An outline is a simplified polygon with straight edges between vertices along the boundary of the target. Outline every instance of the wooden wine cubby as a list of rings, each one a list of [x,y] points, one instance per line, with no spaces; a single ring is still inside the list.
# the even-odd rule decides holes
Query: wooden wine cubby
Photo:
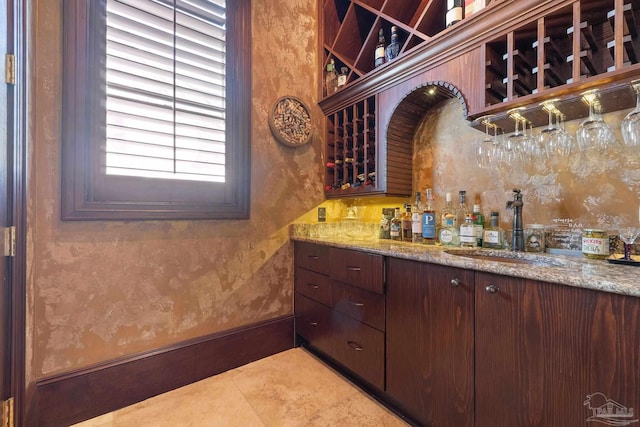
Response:
[[[623,70],[640,63],[640,2],[633,0],[577,0],[572,2],[566,2],[555,10],[510,30],[504,34],[484,43],[485,63],[485,110],[476,116],[503,111],[502,116],[497,118],[496,124],[508,132],[513,130],[513,122],[504,111],[514,107],[524,107],[523,113],[536,125],[544,124],[548,115],[539,109],[540,99],[560,96],[559,106],[568,119],[583,118],[588,111],[578,94],[572,92],[572,88],[586,89],[599,86],[599,82],[612,80],[611,76],[634,75]],[[603,101],[603,111],[613,111],[631,107],[635,104],[635,98],[629,95],[628,82],[632,78],[624,77],[621,83],[606,84],[600,92],[609,98]],[[482,128],[481,123],[475,123],[475,127]]]
[[[326,163],[325,188],[327,196],[336,195],[344,196],[364,192],[370,193],[379,191],[377,176],[377,144],[376,131],[376,97],[372,96],[333,113],[328,118],[328,136],[326,146]]]

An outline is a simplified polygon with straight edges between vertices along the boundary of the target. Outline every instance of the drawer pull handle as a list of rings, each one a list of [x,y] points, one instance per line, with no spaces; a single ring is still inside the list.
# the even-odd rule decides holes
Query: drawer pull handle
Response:
[[[315,322],[312,321],[308,322],[310,326],[314,326],[314,327],[318,325],[318,323],[316,322]]]
[[[487,293],[496,293],[498,292],[498,288],[496,285],[492,284],[491,284],[487,286],[486,287],[485,289]]]
[[[356,307],[364,307],[364,303],[360,303],[352,301],[349,301],[350,304]]]
[[[352,271],[361,271],[361,268],[359,267],[346,266],[347,270]]]
[[[318,285],[311,283],[306,283],[307,286],[313,289],[318,289],[319,287]]]
[[[361,346],[357,343],[353,341],[347,341],[348,344],[353,350],[358,351],[363,351],[363,347]]]
[[[450,282],[452,286],[457,287],[461,285],[461,281],[457,278],[455,278],[450,281]]]
[[[318,260],[319,258],[319,257],[314,255],[310,255],[307,257],[313,260]]]

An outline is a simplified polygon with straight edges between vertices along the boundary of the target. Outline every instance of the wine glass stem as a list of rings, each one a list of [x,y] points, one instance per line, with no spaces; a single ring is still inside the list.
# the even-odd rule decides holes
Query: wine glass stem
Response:
[[[632,244],[628,243],[624,243],[624,260],[631,260],[631,250]]]

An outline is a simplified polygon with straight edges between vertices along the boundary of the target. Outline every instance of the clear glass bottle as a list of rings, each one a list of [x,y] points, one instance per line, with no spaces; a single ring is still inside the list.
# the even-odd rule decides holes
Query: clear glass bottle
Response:
[[[347,81],[348,68],[346,67],[341,67],[340,73],[337,77],[337,85],[338,89],[339,89],[345,85],[346,85]]]
[[[381,27],[379,31],[378,43],[376,46],[374,53],[374,66],[377,67],[385,63],[385,42],[384,31]]]
[[[466,191],[462,190],[459,193],[459,204],[456,210],[456,221],[455,226],[460,227],[465,221],[466,216],[470,212],[466,204]]]
[[[398,56],[400,49],[400,45],[398,41],[397,27],[392,25],[391,30],[391,40],[390,44],[386,47],[385,52],[385,61],[388,62],[392,60]]]
[[[422,219],[423,209],[421,201],[421,193],[416,191],[416,198],[411,208],[412,222],[412,243],[422,243],[423,238],[422,233]]]
[[[330,95],[336,92],[337,88],[337,74],[335,68],[335,62],[332,57],[330,61],[327,65],[325,78],[326,88],[327,95]]]
[[[456,226],[456,213],[455,208],[452,203],[452,194],[448,192],[445,195],[445,206],[441,213],[441,227],[446,227],[446,217],[449,215],[453,216],[454,226]]]
[[[485,223],[485,217],[481,212],[479,204],[473,204],[473,221],[476,227],[477,245],[478,247],[482,247]]]
[[[505,249],[505,233],[503,229],[499,225],[499,212],[491,212],[490,217],[490,226],[484,230],[483,243],[482,248],[500,249]]]
[[[462,20],[463,18],[463,0],[447,0],[447,10],[445,20],[446,28]]]
[[[437,215],[435,210],[433,206],[433,200],[432,191],[430,188],[426,190],[426,201],[422,217],[422,229],[423,243],[432,245],[436,243],[437,231]]]
[[[469,247],[473,248],[477,247],[477,241],[476,228],[474,223],[472,214],[466,214],[464,223],[460,227],[460,246],[465,247]]]
[[[447,214],[445,217],[445,225],[441,229],[439,233],[439,239],[442,246],[452,247],[456,247],[460,246],[460,240],[458,228],[454,226],[454,222],[455,216],[451,214]]]
[[[396,207],[394,212],[394,216],[391,221],[390,228],[390,238],[393,240],[402,240],[402,220],[400,214],[400,208]]]
[[[404,214],[401,216],[402,224],[402,241],[412,242],[412,221],[411,204],[407,202],[404,206],[405,210]]]

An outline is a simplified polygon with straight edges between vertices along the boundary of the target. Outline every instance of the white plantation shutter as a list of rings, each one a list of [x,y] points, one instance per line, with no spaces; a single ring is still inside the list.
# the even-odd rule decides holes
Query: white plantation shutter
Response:
[[[107,0],[106,89],[106,141],[104,159],[107,175],[115,175],[198,181],[225,182],[225,92],[226,0]]]

